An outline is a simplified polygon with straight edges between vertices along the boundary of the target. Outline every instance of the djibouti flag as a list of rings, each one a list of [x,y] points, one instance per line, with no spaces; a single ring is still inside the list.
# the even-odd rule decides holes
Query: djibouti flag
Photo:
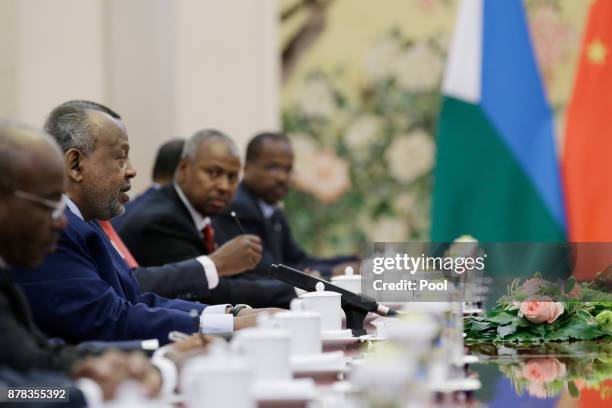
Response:
[[[530,39],[522,0],[463,0],[460,5],[454,35],[449,53],[443,86],[443,102],[437,130],[437,156],[434,180],[432,242],[449,242],[464,234],[472,235],[481,242],[565,242],[566,230],[558,161],[555,149],[552,111],[547,102]]]

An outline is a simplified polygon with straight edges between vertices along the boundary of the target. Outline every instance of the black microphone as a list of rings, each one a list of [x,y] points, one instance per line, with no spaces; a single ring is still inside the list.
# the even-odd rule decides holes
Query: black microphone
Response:
[[[395,310],[379,303],[374,299],[366,295],[355,293],[339,287],[329,282],[304,273],[296,269],[280,264],[271,264],[269,271],[269,275],[293,286],[311,292],[316,290],[316,285],[319,281],[324,284],[324,290],[336,292],[341,294],[341,304],[347,319],[347,328],[351,329],[355,336],[360,336],[366,333],[363,327],[363,321],[368,312],[372,312],[382,316],[397,316],[399,313]]]
[[[230,215],[232,216],[236,223],[241,234],[243,235],[247,234],[246,233],[235,211],[231,211]]]

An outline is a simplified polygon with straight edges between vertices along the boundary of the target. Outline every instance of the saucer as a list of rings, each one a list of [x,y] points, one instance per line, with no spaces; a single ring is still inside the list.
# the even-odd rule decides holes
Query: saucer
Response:
[[[296,356],[291,356],[290,361],[292,370],[295,375],[305,376],[306,375],[316,375],[331,374],[348,371],[347,364],[347,360],[343,351],[332,351],[334,352],[329,352],[312,355]]]
[[[310,401],[316,397],[316,389],[314,381],[310,378],[303,378],[301,379],[277,380],[261,381],[255,382],[251,388],[253,395],[258,402],[264,401],[277,402],[293,402]]]
[[[445,381],[441,383],[431,386],[431,390],[435,392],[448,393],[462,391],[474,391],[480,389],[482,385],[479,379],[473,378],[452,378]]]
[[[359,341],[359,337],[353,336],[351,330],[347,329],[348,330],[327,330],[321,332],[321,338],[323,346],[331,347],[336,346],[340,346],[347,345],[355,343]]]

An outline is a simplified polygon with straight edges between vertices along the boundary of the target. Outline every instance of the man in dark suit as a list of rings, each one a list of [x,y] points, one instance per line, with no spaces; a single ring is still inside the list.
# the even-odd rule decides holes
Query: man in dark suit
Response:
[[[2,384],[18,388],[28,386],[50,386],[71,388],[71,406],[84,406],[86,398],[92,403],[101,396],[105,399],[111,398],[120,382],[128,378],[142,380],[153,394],[159,389],[160,381],[159,373],[140,355],[132,355],[116,352],[107,352],[98,357],[88,357],[87,353],[74,347],[50,342],[33,322],[28,304],[20,289],[14,284],[8,271],[10,266],[37,266],[42,262],[45,255],[54,249],[59,233],[66,223],[63,213],[65,203],[61,198],[65,187],[65,172],[61,153],[56,144],[44,133],[19,125],[8,123],[0,123],[0,334],[0,375],[0,388]],[[76,379],[83,378],[78,385],[67,378]],[[24,373],[35,369],[39,373]]]
[[[210,222],[210,216],[223,211],[235,193],[241,164],[237,149],[232,140],[221,132],[213,130],[205,130],[197,133],[187,141],[175,177],[174,184],[165,186],[148,197],[136,211],[127,218],[119,232],[125,243],[141,265],[157,265],[207,254],[219,272],[238,269],[242,271],[253,268],[259,260],[261,245],[259,238],[253,235],[239,235],[216,248],[213,234],[219,233]],[[238,275],[230,279],[222,277],[218,285],[205,300],[210,302],[223,300],[232,303],[246,303],[259,307],[286,307],[295,294],[292,287],[274,279],[246,280]]]
[[[173,181],[174,174],[181,156],[185,141],[182,139],[173,139],[162,144],[158,150],[155,159],[152,174],[152,185],[143,192],[132,199],[125,205],[125,213],[115,217],[111,220],[113,226],[117,231],[121,227],[125,218],[139,206],[145,198],[149,196],[152,192]]]
[[[248,144],[244,169],[244,177],[232,202],[223,214],[214,218],[213,222],[220,232],[217,236],[218,242],[222,243],[232,239],[241,232],[236,228],[235,218],[231,216],[232,211],[238,216],[246,232],[261,237],[263,248],[262,260],[250,274],[254,276],[265,274],[272,263],[281,263],[303,269],[307,268],[314,271],[319,271],[323,277],[328,278],[332,275],[342,273],[348,264],[358,270],[357,258],[353,256],[341,256],[330,258],[318,258],[308,255],[298,244],[293,237],[288,223],[282,210],[277,204],[288,194],[290,176],[293,168],[294,155],[292,147],[287,136],[281,133],[261,133],[253,138]]]
[[[241,309],[237,310],[226,304],[213,306],[192,302],[166,299],[151,293],[139,293],[138,284],[124,260],[94,220],[107,220],[123,212],[123,205],[129,200],[126,193],[130,188],[130,180],[136,175],[128,158],[129,144],[125,128],[118,114],[103,106],[89,101],[71,101],[58,106],[50,115],[45,126],[63,150],[68,179],[66,215],[68,226],[61,232],[57,249],[47,257],[40,268],[21,268],[14,271],[14,278],[20,285],[30,300],[35,320],[45,332],[72,342],[101,339],[106,341],[155,338],[162,344],[167,343],[169,331],[216,333],[226,332],[254,325],[256,317],[253,310]]]

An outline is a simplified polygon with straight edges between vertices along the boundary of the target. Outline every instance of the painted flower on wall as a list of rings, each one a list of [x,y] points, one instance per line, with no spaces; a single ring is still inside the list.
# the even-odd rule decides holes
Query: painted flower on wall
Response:
[[[344,138],[345,141],[351,149],[361,149],[365,148],[376,138],[380,136],[383,126],[382,120],[377,116],[370,114],[365,114],[365,115],[358,117],[349,128]]]
[[[398,86],[403,90],[416,92],[433,90],[438,86],[444,66],[442,58],[429,46],[423,42],[419,42],[402,53],[394,65],[393,69],[393,73],[397,81]]]
[[[375,43],[366,55],[365,64],[365,71],[367,78],[371,81],[377,81],[386,79],[394,74],[393,68],[402,54],[402,47],[395,37],[389,36]]]
[[[304,115],[311,118],[322,117],[327,117],[333,114],[336,107],[335,104],[333,92],[325,81],[319,77],[314,76],[305,82],[298,93],[298,102]]]
[[[321,150],[313,151],[309,154],[300,151],[300,155],[295,164],[295,173],[293,181],[296,187],[301,190],[312,194],[320,201],[325,204],[335,203],[351,186],[348,171],[349,164],[340,158],[330,149],[326,148]]]
[[[435,152],[435,144],[432,136],[439,102],[437,85],[440,80],[442,66],[440,52],[431,40],[415,41],[394,30],[375,42],[363,65],[366,81],[349,95],[344,84],[343,70],[332,73],[313,72],[305,80],[304,93],[283,111],[284,127],[293,142],[296,158],[293,190],[286,199],[286,210],[299,240],[316,253],[327,252],[329,248],[351,248],[354,252],[367,241],[405,241],[409,239],[427,239],[429,225],[430,188]],[[347,222],[347,214],[359,222]]]
[[[409,183],[432,170],[434,164],[435,154],[435,146],[431,137],[425,132],[421,130],[417,130],[409,134],[402,134],[397,136],[385,154],[391,174],[398,180],[403,183]]]

